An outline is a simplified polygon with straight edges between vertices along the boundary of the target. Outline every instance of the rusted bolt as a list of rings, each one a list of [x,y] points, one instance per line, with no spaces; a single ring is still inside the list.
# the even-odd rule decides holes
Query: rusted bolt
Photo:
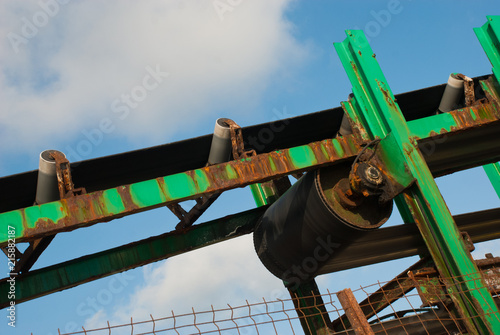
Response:
[[[366,181],[374,185],[379,185],[383,182],[383,178],[381,173],[379,169],[374,166],[370,165],[365,169],[364,173],[366,178]]]

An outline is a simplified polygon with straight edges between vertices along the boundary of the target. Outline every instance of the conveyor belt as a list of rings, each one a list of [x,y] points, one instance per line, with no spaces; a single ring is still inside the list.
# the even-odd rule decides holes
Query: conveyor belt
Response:
[[[212,135],[206,135],[195,138],[138,150],[77,162],[72,165],[72,173],[75,187],[85,187],[88,192],[106,189],[203,167],[207,160]],[[286,121],[286,125],[282,131],[274,133],[273,140],[268,143],[263,143],[256,147],[252,146],[248,138],[257,137],[261,129],[269,129],[273,122],[256,125],[243,128],[243,134],[246,144],[246,148],[255,150],[259,153],[269,152],[276,149],[288,148],[334,137],[340,127],[343,112],[341,107],[335,108],[282,120],[275,121],[273,127],[279,127]],[[34,205],[37,170],[0,178],[0,213]],[[439,85],[396,95],[396,98],[407,121],[413,120],[433,115],[439,103],[446,84]],[[430,163],[430,167],[434,166],[440,173],[449,172],[446,161],[440,161],[441,154],[430,157],[435,161]],[[474,78],[476,83],[487,76]],[[496,132],[497,128],[491,131]]]

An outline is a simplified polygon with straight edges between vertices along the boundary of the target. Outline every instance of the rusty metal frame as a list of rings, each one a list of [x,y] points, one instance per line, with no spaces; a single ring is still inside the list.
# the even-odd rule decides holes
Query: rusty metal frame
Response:
[[[462,239],[450,213],[435,183],[434,178],[419,148],[415,137],[405,120],[363,31],[348,30],[346,39],[341,43],[334,44],[353,87],[353,96],[342,105],[349,118],[354,134],[363,142],[381,139],[380,145],[385,151],[380,157],[394,178],[402,184],[409,178],[415,178],[417,182],[410,186],[396,202],[405,222],[416,224],[438,269],[443,277],[455,279],[446,283],[456,308],[462,316],[469,331],[483,333],[500,332],[500,324],[498,308],[485,287],[485,283],[480,275]],[[466,108],[460,113],[461,123],[472,125],[475,121],[475,111],[484,108],[479,103],[474,106]],[[491,99],[492,112],[498,118],[499,110],[498,99]],[[441,129],[436,134],[442,133]]]
[[[12,211],[0,213],[0,227],[10,225],[16,227],[16,238],[17,242],[28,241],[59,232],[67,231],[165,205],[235,188],[276,179],[291,174],[355,158],[361,149],[354,134],[344,137],[316,142],[310,144],[272,152],[217,165],[110,189],[79,195],[72,198]],[[458,110],[447,113],[408,122],[412,140],[419,141],[433,141],[434,138],[445,135],[450,139],[459,138],[464,135],[463,131],[475,129],[479,127],[483,130],[491,129],[496,132],[500,127],[500,110],[493,100],[489,102],[463,110]],[[462,169],[494,162],[500,160],[500,144],[492,140],[486,131],[484,135],[478,134],[477,140],[485,139],[489,144],[481,146],[463,144],[456,152],[446,153],[450,162],[454,162],[452,167],[430,166],[434,174],[441,175]],[[5,228],[0,234],[0,247],[5,246],[7,237]],[[459,160],[465,150],[472,153],[470,159]],[[438,159],[440,155],[427,156],[426,161]]]
[[[207,167],[106,190],[89,193],[62,200],[0,214],[0,227],[9,225],[15,227],[16,241],[22,242],[64,231],[68,231],[78,228],[170,204],[236,188],[263,182],[293,173],[354,158],[360,148],[352,136],[340,139],[326,140],[288,149],[281,150]],[[8,239],[6,230],[0,232],[0,247],[4,246]]]
[[[360,309],[365,319],[369,319],[409,292],[414,289],[414,284],[408,276],[408,271],[411,271],[432,265],[432,261],[428,258],[423,258],[417,262],[380,288],[380,289],[373,293],[364,300],[359,303]],[[350,320],[346,314],[344,314],[332,322],[332,328],[336,331],[340,331],[348,328],[351,324]]]
[[[23,275],[16,276],[16,304],[55,292],[74,287],[78,285],[164,259],[189,251],[247,234],[252,232],[255,223],[268,207],[264,206],[258,208],[190,227],[182,231],[174,231],[158,236],[100,252],[44,268],[31,271]],[[10,285],[6,277],[0,281],[0,292],[7,292]],[[10,303],[7,294],[1,294],[0,299],[0,308],[7,307]]]
[[[466,80],[466,107],[452,112],[406,122],[362,32],[348,30],[348,39],[335,45],[353,84],[354,96],[342,104],[351,121],[353,135],[308,144],[258,155],[244,150],[241,128],[234,123],[231,128],[235,161],[76,196],[46,204],[0,213],[0,226],[16,226],[16,241],[37,243],[59,232],[71,230],[162,206],[172,207],[180,216],[179,231],[124,247],[143,251],[144,245],[162,249],[145,260],[138,256],[119,262],[96,276],[90,274],[84,265],[115,254],[121,247],[65,263],[65,270],[59,265],[31,272],[19,277],[21,285],[15,290],[26,300],[150,262],[250,232],[253,224],[265,207],[239,214],[234,218],[216,220],[202,225],[190,227],[198,215],[193,212],[193,220],[182,220],[188,214],[175,207],[180,201],[192,199],[210,199],[226,190],[251,185],[254,195],[259,194],[258,205],[262,205],[279,196],[275,191],[275,182],[285,176],[352,159],[359,154],[363,146],[375,139],[381,142],[382,151],[378,157],[386,172],[407,189],[396,201],[405,221],[416,223],[441,274],[467,279],[463,282],[447,283],[448,289],[459,312],[469,320],[474,318],[483,310],[480,321],[467,323],[468,330],[482,332],[500,330],[498,322],[488,315],[498,315],[498,311],[484,292],[484,281],[473,273],[475,268],[453,220],[431,177],[470,167],[495,162],[500,158],[500,145],[489,139],[486,130],[493,133],[500,128],[500,115],[498,81],[493,77],[480,83],[487,99],[475,100],[472,80]],[[488,147],[464,151],[462,147],[451,153],[452,157],[463,161],[444,166],[432,165],[436,157],[427,157],[419,149],[423,144],[445,135],[452,139],[458,139],[481,129],[480,137],[489,143]],[[488,21],[477,36],[499,36],[500,28],[497,17],[488,17]],[[73,189],[68,162],[66,169],[58,172],[58,177],[65,188],[61,193],[61,198],[66,198]],[[489,46],[484,48],[493,64],[493,73],[498,78],[498,52]],[[79,279],[64,283],[71,267],[78,267]],[[49,273],[52,278],[60,278],[46,288],[42,287]],[[4,247],[7,241],[4,228],[0,233],[0,247]],[[470,282],[480,294],[469,293]],[[318,321],[306,314],[306,324]],[[159,241],[173,246],[159,248]],[[0,289],[5,283],[5,278],[0,284]],[[299,294],[299,302],[305,297]]]
[[[337,297],[343,308],[350,325],[354,331],[356,335],[375,335],[365,316],[353,293],[349,287],[337,293]]]

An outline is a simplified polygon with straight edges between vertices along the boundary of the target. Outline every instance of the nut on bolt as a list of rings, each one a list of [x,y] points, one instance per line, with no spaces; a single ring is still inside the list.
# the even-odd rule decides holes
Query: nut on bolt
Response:
[[[382,174],[378,168],[370,164],[364,169],[365,180],[374,185],[381,185],[383,182],[383,178]]]

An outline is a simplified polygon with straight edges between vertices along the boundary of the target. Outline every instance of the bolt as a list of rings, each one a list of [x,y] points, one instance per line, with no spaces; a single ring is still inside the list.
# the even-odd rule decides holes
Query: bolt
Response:
[[[365,175],[369,182],[377,185],[381,183],[383,179],[382,180],[382,175],[379,169],[375,167],[370,165],[371,166],[367,167],[365,171]]]

